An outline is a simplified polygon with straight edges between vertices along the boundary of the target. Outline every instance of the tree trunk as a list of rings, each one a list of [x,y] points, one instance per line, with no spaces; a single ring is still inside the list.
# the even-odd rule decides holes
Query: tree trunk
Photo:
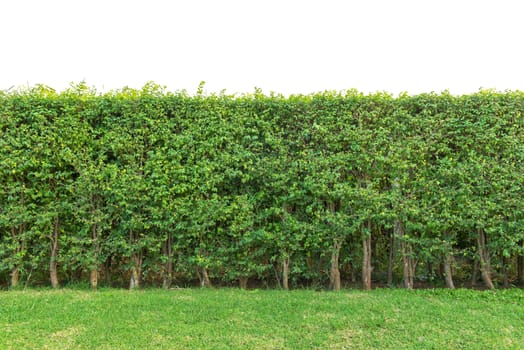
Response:
[[[98,285],[98,282],[99,274],[98,270],[94,269],[93,268],[90,272],[90,285],[92,289],[97,289]]]
[[[130,290],[137,289],[140,287],[140,282],[139,273],[136,267],[132,267],[130,281],[129,288]]]
[[[394,243],[395,245],[395,236],[393,232],[390,233],[389,248],[389,256],[388,260],[387,277],[387,282],[388,286],[392,286],[393,284],[393,270],[395,254]]]
[[[414,285],[414,264],[412,256],[412,252],[409,243],[402,241],[401,244],[402,255],[403,267],[403,273],[404,287],[407,289],[413,289]]]
[[[141,280],[142,257],[142,253],[141,248],[139,251],[131,253],[131,257],[130,257],[132,264],[130,280],[129,287],[130,290],[140,288]],[[129,235],[129,240],[130,244],[136,244],[137,239],[134,233],[131,229]]]
[[[289,276],[290,268],[289,270],[290,258],[288,257],[284,257],[282,261],[282,281],[283,289],[285,290],[289,290]]]
[[[166,289],[170,288],[173,280],[173,261],[172,234],[173,233],[169,232],[166,241],[164,245],[164,253],[166,258],[166,262],[164,268],[163,284],[163,288]]]
[[[371,224],[369,221],[367,224],[369,230],[368,234],[365,234],[363,238],[363,254],[362,275],[362,279],[363,287],[366,291],[371,289],[371,275],[372,271],[371,260]]]
[[[247,289],[248,281],[248,277],[244,276],[243,276],[239,278],[239,288],[242,289]]]
[[[211,287],[211,282],[208,273],[207,269],[204,267],[201,268],[202,275],[201,286],[204,287],[208,288]]]
[[[49,267],[51,286],[55,289],[59,287],[58,275],[57,270],[58,249],[59,223],[59,217],[57,216],[54,221],[53,230],[51,237],[50,267]]]
[[[395,224],[394,231],[394,235],[400,239],[400,245],[402,257],[403,269],[403,275],[404,287],[407,289],[413,289],[413,279],[414,265],[412,256],[411,247],[408,242],[404,240],[405,231],[403,223],[399,219]]]
[[[507,266],[507,258],[503,256],[502,257],[502,264],[503,282],[503,287],[505,288],[509,288],[509,280]]]
[[[451,252],[451,248],[449,247],[449,243],[447,243],[446,246],[446,251],[444,261],[444,271],[446,288],[455,289],[452,273],[452,265],[453,257]]]
[[[20,272],[19,268],[20,264],[19,257],[25,248],[25,240],[23,236],[25,229],[25,223],[23,223],[17,227],[15,226],[11,226],[11,232],[12,240],[15,245],[14,259],[15,261],[11,271],[11,288],[16,288],[19,286]],[[25,187],[25,183],[22,183],[22,188],[20,194],[20,206],[23,207],[25,203],[25,196],[24,191]]]
[[[11,274],[11,282],[10,284],[11,288],[17,288],[19,284],[19,271],[18,266],[15,265],[12,269]]]
[[[24,244],[19,241],[19,235],[17,235],[17,231],[21,231],[21,230],[20,226],[18,229],[14,226],[11,226],[11,231],[13,242],[17,242],[18,244],[15,251],[15,255],[18,255],[23,249],[23,245]],[[15,263],[15,264],[12,269],[11,274],[11,288],[17,288],[19,284],[19,268],[18,264]]]
[[[522,250],[521,252],[517,258],[517,282],[520,286],[524,285],[524,260]],[[520,241],[520,244],[521,248],[524,248],[524,241]]]
[[[339,256],[341,247],[341,243],[337,240],[335,240],[333,248],[331,265],[330,282],[330,289],[335,291],[339,291],[341,287],[340,273],[339,268]]]
[[[141,252],[137,252],[139,253],[132,254],[131,259],[133,263],[132,270],[131,268],[131,273],[129,289],[131,290],[140,288],[141,278],[142,259],[142,255]]]
[[[283,253],[282,262],[282,286],[284,290],[289,290],[289,277],[290,271],[289,266],[290,262],[290,258],[286,252]],[[286,227],[286,221],[287,215],[288,213],[292,213],[292,208],[288,206],[283,208],[281,219],[282,220],[283,230],[287,230]],[[308,263],[308,267],[310,266]],[[307,258],[310,259],[310,257]]]
[[[131,272],[131,274],[129,288],[131,290],[140,288],[140,273],[139,269],[135,266],[133,266]]]
[[[478,247],[480,259],[480,265],[481,277],[485,285],[489,289],[495,289],[491,278],[491,268],[490,257],[489,252],[487,246],[487,240],[484,229],[478,229],[478,233],[477,237]]]
[[[517,282],[520,286],[524,285],[524,261],[523,256],[519,255],[517,258]]]
[[[173,265],[172,261],[168,261],[167,260],[165,269],[166,269],[163,279],[163,281],[162,285],[164,289],[169,289],[171,286],[173,282]]]
[[[97,224],[93,224],[91,228],[91,232],[93,243],[93,247],[95,255],[94,260],[95,267],[92,268],[90,272],[90,284],[92,289],[97,289],[98,285],[98,279],[99,275],[98,268],[99,244],[98,239],[98,226]]]

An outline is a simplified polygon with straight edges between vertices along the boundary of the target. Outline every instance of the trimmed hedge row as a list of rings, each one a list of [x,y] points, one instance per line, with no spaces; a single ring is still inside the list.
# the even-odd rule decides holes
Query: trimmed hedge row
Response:
[[[100,95],[82,83],[60,94],[44,86],[0,94],[0,279],[7,285],[79,283],[139,286],[145,284],[169,286],[198,280],[201,285],[240,283],[285,288],[304,286],[340,288],[342,284],[360,281],[365,289],[375,284],[398,284],[411,288],[419,282],[452,287],[458,282],[466,286],[482,280],[487,289],[523,281],[524,93],[486,91],[459,97],[444,93],[394,97],[385,93],[365,95],[353,90],[300,96],[263,95],[260,91],[240,96],[170,93],[151,83],[140,90],[124,89]]]

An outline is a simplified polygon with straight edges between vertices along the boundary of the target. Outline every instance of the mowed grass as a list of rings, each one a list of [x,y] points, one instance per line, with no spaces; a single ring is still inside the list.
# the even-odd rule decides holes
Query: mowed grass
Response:
[[[517,289],[494,291],[450,290],[415,290],[381,289],[368,292],[355,290],[337,292],[257,290],[247,291],[232,289],[197,289],[128,291],[122,290],[101,290],[97,292],[65,289],[56,291],[40,290],[0,292],[0,349],[524,349],[524,291]]]

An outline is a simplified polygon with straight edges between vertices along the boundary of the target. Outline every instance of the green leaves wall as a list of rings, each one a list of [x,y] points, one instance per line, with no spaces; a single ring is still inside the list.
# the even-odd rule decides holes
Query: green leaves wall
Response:
[[[402,220],[421,275],[426,273],[423,262],[439,265],[450,248],[455,256],[470,256],[455,267],[463,270],[477,258],[476,229],[484,229],[494,269],[515,274],[514,264],[523,253],[524,93],[486,91],[459,97],[446,93],[396,97],[382,93],[365,95],[355,91],[322,93],[304,96],[263,95],[260,91],[238,96],[171,93],[150,82],[140,90],[126,89],[100,94],[81,83],[60,94],[42,85],[23,91],[12,91],[0,94],[0,277],[6,287],[15,268],[30,283],[46,283],[50,257],[49,236],[53,218],[60,217],[58,264],[62,284],[87,279],[88,270],[99,269],[109,284],[123,285],[139,253],[142,277],[146,283],[159,284],[166,259],[172,259],[178,282],[187,283],[197,278],[196,269],[205,267],[215,282],[228,284],[239,278],[250,278],[258,284],[278,286],[282,258],[290,259],[292,284],[297,285],[327,284],[333,239],[342,241],[342,275],[348,282],[353,269],[358,269],[362,237],[372,236],[375,280],[388,265],[389,235],[397,220]],[[170,245],[174,253],[165,257],[165,243]],[[400,262],[395,261],[396,274],[400,277]]]

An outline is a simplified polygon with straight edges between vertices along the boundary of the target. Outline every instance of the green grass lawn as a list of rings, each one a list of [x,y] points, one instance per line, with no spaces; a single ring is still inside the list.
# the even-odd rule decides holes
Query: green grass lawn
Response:
[[[110,289],[95,292],[78,290],[41,290],[0,292],[0,349],[316,349],[524,349],[524,291],[516,289],[492,292],[465,290],[420,290],[412,291],[381,289],[368,292],[355,290],[338,292],[256,290],[216,289],[149,290],[134,292]]]

